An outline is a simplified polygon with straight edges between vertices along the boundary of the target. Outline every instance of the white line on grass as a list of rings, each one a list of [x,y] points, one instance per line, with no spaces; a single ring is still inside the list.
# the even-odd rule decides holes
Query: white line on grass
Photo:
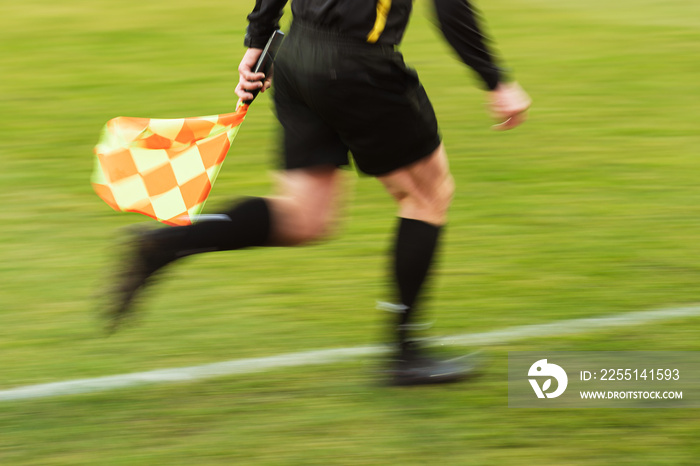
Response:
[[[233,360],[196,366],[142,372],[19,387],[0,391],[0,401],[5,401],[96,392],[148,384],[171,383],[200,380],[215,377],[259,372],[287,367],[325,364],[364,356],[381,354],[387,351],[385,346],[363,346],[348,348],[328,349],[291,353],[266,357]],[[568,320],[544,324],[514,327],[487,332],[456,335],[433,340],[433,344],[475,346],[502,344],[525,338],[559,336],[594,332],[594,331],[670,320],[678,318],[700,316],[700,306],[627,313],[605,317]]]

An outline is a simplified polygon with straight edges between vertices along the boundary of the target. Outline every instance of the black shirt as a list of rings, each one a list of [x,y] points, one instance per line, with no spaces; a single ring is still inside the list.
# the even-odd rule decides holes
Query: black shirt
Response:
[[[323,29],[331,30],[347,36],[372,43],[391,45],[398,45],[401,41],[411,13],[413,0],[292,0],[292,12],[294,17]],[[487,39],[480,28],[477,14],[468,0],[433,0],[442,32],[447,40],[466,64],[475,70],[481,77],[489,89],[494,89],[501,79],[502,72],[495,62],[494,56],[487,46]],[[249,23],[245,41],[247,47],[263,48],[273,31],[279,28],[279,22],[284,7],[288,0],[256,0],[256,5],[248,18]]]

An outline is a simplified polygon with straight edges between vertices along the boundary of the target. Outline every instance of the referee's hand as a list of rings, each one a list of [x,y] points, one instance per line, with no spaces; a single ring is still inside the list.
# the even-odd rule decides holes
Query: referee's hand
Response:
[[[501,83],[493,90],[489,92],[490,104],[490,109],[493,116],[499,123],[493,125],[493,129],[498,130],[508,130],[517,127],[526,120],[527,112],[532,102],[528,95],[517,82],[512,82],[508,83]]]
[[[238,67],[239,75],[239,82],[235,90],[236,95],[243,101],[255,99],[249,91],[257,89],[264,93],[271,85],[271,76],[266,77],[264,73],[253,73],[252,69],[257,62],[263,50],[255,48],[249,48],[244,55]]]

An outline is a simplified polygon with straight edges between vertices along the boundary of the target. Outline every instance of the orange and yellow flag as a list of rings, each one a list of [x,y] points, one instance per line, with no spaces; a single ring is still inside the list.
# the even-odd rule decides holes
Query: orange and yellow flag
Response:
[[[220,115],[174,119],[163,119],[118,117],[108,121],[95,148],[96,158],[92,184],[97,194],[115,210],[142,213],[168,225],[188,225],[200,213],[209,194],[227,153],[246,115],[248,104],[238,104],[236,112]]]

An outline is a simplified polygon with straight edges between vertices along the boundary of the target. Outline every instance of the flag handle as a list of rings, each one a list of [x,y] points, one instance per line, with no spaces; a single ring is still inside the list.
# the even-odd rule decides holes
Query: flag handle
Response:
[[[262,72],[267,77],[272,67],[273,61],[284,38],[284,33],[279,30],[276,30],[269,39],[261,55],[252,71],[255,73]],[[243,101],[243,104],[250,105],[260,91],[259,89],[255,89],[255,90],[248,91],[253,95],[253,99]]]

